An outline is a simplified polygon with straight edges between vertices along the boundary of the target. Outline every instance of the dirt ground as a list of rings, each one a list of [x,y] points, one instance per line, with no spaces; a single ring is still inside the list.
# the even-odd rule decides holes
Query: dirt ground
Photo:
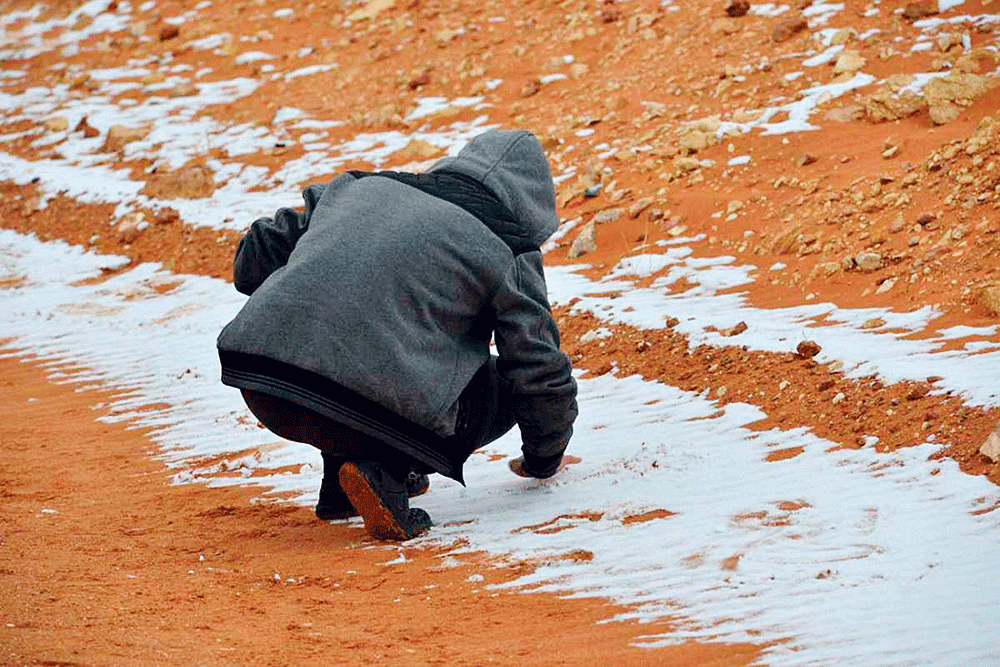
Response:
[[[586,263],[591,276],[606,275],[621,258],[683,233],[697,257],[732,256],[764,275],[741,289],[758,308],[828,301],[842,307],[939,308],[931,329],[1000,324],[1000,304],[989,297],[1000,285],[1000,89],[997,82],[999,24],[943,31],[926,50],[910,51],[921,31],[906,12],[925,3],[846,1],[831,39],[865,61],[864,71],[880,79],[931,72],[981,77],[986,89],[933,104],[886,111],[877,84],[821,103],[811,118],[820,130],[770,136],[757,131],[716,137],[713,121],[749,122],[773,100],[802,100],[810,85],[847,80],[855,71],[836,57],[800,76],[802,51],[822,51],[817,28],[796,24],[814,3],[793,1],[781,16],[727,14],[727,2],[703,0],[673,4],[654,0],[450,2],[407,0],[365,3],[325,0],[300,7],[285,24],[274,20],[279,1],[215,2],[172,34],[165,19],[193,9],[194,0],[169,0],[146,12],[126,30],[90,38],[75,56],[53,50],[1,67],[26,71],[23,77],[0,80],[7,94],[67,84],[84,96],[98,85],[86,72],[156,55],[220,80],[239,75],[262,80],[254,96],[206,108],[209,118],[269,125],[277,109],[293,105],[316,117],[346,121],[328,132],[333,143],[366,131],[415,130],[404,118],[424,96],[484,95],[490,123],[532,129],[542,140],[556,173],[578,167],[558,188],[561,218],[581,222],[546,258],[546,264]],[[405,564],[396,548],[367,543],[358,527],[317,522],[308,509],[252,501],[254,490],[171,485],[142,433],[94,421],[99,394],[52,384],[34,364],[0,360],[4,411],[0,426],[0,664],[88,665],[301,664],[312,657],[336,664],[590,665],[601,659],[622,665],[746,665],[754,661],[762,647],[691,645],[653,651],[630,648],[630,642],[654,629],[627,623],[596,624],[617,611],[601,600],[561,600],[545,594],[494,594],[484,586],[518,575],[519,568],[475,558],[441,569],[439,553],[404,548]],[[886,383],[877,378],[847,379],[841,369],[788,352],[748,352],[740,346],[697,346],[669,327],[652,333],[617,324],[607,344],[584,336],[600,323],[564,307],[556,310],[566,352],[592,376],[617,369],[697,392],[714,387],[719,405],[737,401],[758,405],[768,416],[758,427],[807,428],[843,447],[860,447],[862,435],[877,436],[881,452],[936,439],[964,471],[1000,483],[1000,465],[979,452],[1000,411],[967,405],[956,395],[929,392],[937,381]],[[112,206],[58,195],[39,206],[39,186],[0,181],[0,226],[162,265],[177,272],[227,278],[239,233],[192,226],[163,211],[145,211],[154,224],[129,236],[117,229]],[[214,187],[199,174],[220,151],[208,151],[173,176],[149,161],[109,149],[150,196],[198,198]],[[294,66],[338,64],[335,70],[288,80],[264,80],[264,65],[235,59],[243,51],[266,48],[283,68],[303,46],[312,50]],[[34,135],[5,142],[4,152],[33,162],[55,157]],[[246,162],[272,170],[306,151],[298,142],[252,155]],[[620,218],[595,225],[595,248],[570,258],[577,231],[609,209]],[[380,168],[440,157],[433,147],[413,142]],[[997,0],[970,0],[940,16],[1000,13]],[[480,113],[454,106],[425,121],[437,129]],[[193,48],[195,40],[226,31],[232,35],[218,50]],[[28,0],[0,0],[0,16],[33,6]],[[0,121],[0,132],[22,133],[31,124]],[[42,15],[66,15],[75,3],[57,3]],[[864,268],[857,257],[877,253],[878,268]],[[728,165],[739,155],[752,155],[752,165]],[[367,5],[371,16],[350,18]]]
[[[211,490],[200,485],[172,486],[166,466],[148,457],[153,446],[139,431],[94,421],[102,413],[92,407],[108,394],[49,383],[43,369],[16,357],[0,360],[4,408],[0,437],[0,665],[301,665],[311,661],[337,665],[591,665],[609,655],[620,665],[730,666],[751,664],[760,648],[749,645],[689,645],[655,651],[630,647],[631,640],[668,627],[630,623],[597,624],[620,610],[600,600],[568,600],[545,594],[494,593],[486,587],[524,572],[524,564],[502,565],[478,558],[444,561],[440,552],[370,542],[358,526],[317,521],[309,509],[276,502],[251,503],[259,491],[237,487]]]

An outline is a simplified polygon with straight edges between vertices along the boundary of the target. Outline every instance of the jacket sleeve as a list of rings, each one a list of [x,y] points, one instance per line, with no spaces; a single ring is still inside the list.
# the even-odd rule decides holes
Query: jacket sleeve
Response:
[[[291,253],[298,241],[308,228],[311,217],[324,191],[325,185],[309,185],[302,193],[305,204],[304,210],[300,212],[290,208],[280,208],[273,218],[262,217],[253,222],[238,247],[234,261],[234,285],[239,292],[250,295],[276,270],[286,264]]]
[[[555,473],[572,434],[572,425],[577,415],[576,386],[569,358],[559,349],[559,334],[548,303],[540,251],[533,251],[516,256],[512,268],[494,298],[493,305],[496,317],[495,339],[499,354],[498,369],[501,376],[511,384],[514,397],[514,412],[522,434],[522,450],[528,471],[537,477],[547,477]]]

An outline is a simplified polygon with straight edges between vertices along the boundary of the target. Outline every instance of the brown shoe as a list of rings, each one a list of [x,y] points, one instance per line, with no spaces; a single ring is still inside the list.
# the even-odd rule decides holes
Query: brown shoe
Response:
[[[339,480],[341,488],[362,517],[369,533],[377,539],[399,541],[411,539],[427,531],[432,524],[429,515],[422,509],[410,508],[405,481],[394,478],[381,464],[371,461],[348,461],[339,468]]]
[[[335,463],[324,458],[324,476],[321,483],[318,502],[315,508],[316,517],[322,520],[341,520],[360,515],[341,487],[339,480],[339,470],[345,460],[337,459]],[[412,498],[426,493],[429,489],[430,484],[428,475],[411,471],[404,482],[405,490],[408,497]]]

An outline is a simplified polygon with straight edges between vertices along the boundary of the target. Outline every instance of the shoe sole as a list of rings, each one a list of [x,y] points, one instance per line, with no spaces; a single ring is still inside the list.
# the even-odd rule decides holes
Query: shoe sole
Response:
[[[317,504],[315,507],[315,513],[318,519],[326,521],[344,520],[359,516],[359,512],[353,506],[349,509],[344,508],[328,510],[324,505]],[[410,499],[426,494],[429,490],[430,485],[427,481],[423,486],[411,493],[406,493]],[[338,470],[338,482],[339,480],[339,468]]]
[[[401,541],[409,539],[414,536],[408,534],[396,519],[391,510],[384,506],[378,492],[373,486],[372,481],[359,469],[351,463],[346,463],[341,466],[339,473],[339,479],[341,487],[360,514],[369,533],[377,539],[384,540]]]

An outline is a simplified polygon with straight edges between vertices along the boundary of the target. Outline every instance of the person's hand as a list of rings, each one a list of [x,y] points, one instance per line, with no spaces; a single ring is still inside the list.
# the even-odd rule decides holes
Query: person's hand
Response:
[[[510,470],[520,477],[534,479],[535,477],[525,470],[523,456],[511,460],[509,463]],[[579,463],[583,460],[578,457],[570,455],[564,455],[557,471],[557,473],[563,470],[566,466]]]

